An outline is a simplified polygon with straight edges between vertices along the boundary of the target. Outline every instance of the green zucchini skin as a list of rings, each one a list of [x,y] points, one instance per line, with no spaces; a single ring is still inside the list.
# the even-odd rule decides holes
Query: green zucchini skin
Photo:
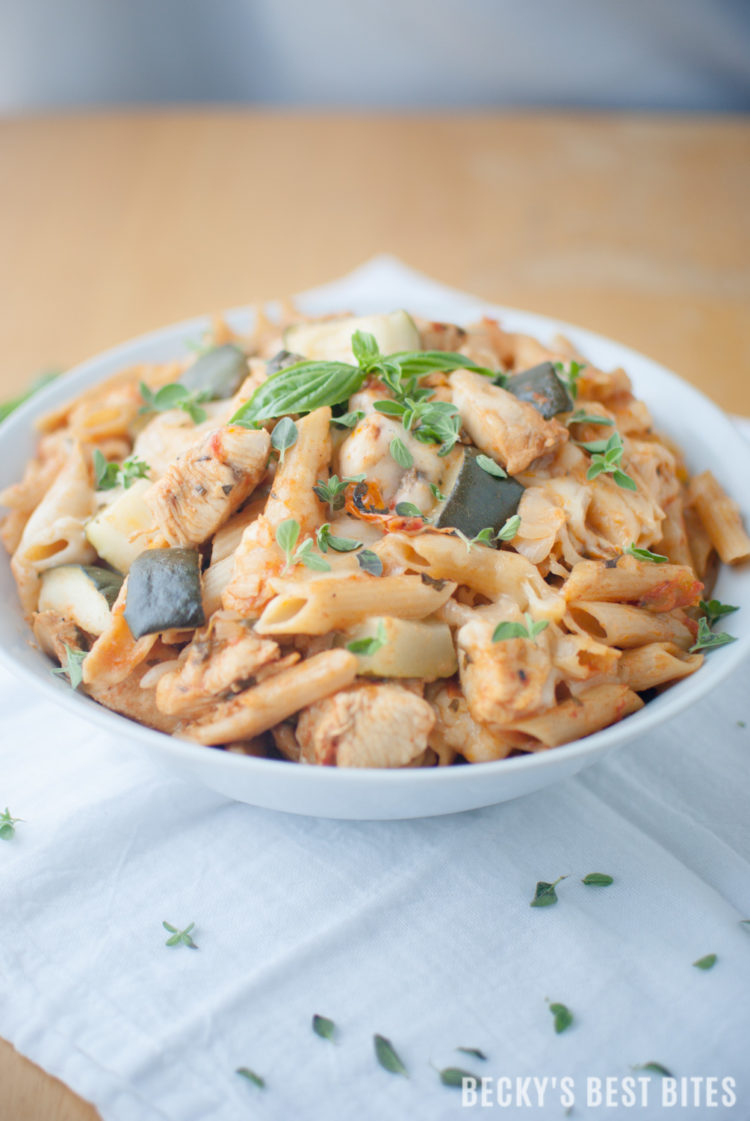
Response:
[[[550,419],[559,413],[567,412],[573,409],[574,403],[567,388],[558,375],[552,362],[547,361],[520,373],[508,376],[504,388],[519,399],[530,404],[540,412],[544,419]]]
[[[210,394],[210,398],[215,400],[229,398],[238,390],[248,373],[247,359],[243,351],[233,344],[225,344],[213,348],[202,355],[184,371],[178,381],[189,390]]]
[[[496,531],[503,527],[508,518],[516,513],[524,490],[523,486],[513,477],[498,478],[483,470],[476,462],[478,450],[473,448],[465,448],[463,461],[454,485],[445,502],[441,507],[434,523],[438,528],[450,527],[459,530],[471,539],[486,527],[491,527]]]
[[[281,370],[305,360],[303,356],[286,350],[280,350],[271,358],[266,363],[267,376],[277,373]]]
[[[123,577],[120,573],[109,570],[99,566],[92,566],[82,565],[81,568],[98,592],[102,594],[111,608],[119,592],[123,582]]]
[[[180,547],[145,550],[136,558],[130,568],[124,617],[134,639],[171,629],[190,629],[203,625],[205,621],[202,599],[200,553],[195,549]]]

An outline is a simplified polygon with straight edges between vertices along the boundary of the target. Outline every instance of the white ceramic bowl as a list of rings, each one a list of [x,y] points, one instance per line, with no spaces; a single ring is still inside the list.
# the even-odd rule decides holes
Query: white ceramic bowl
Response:
[[[118,736],[124,750],[136,742],[170,767],[235,800],[292,813],[348,819],[395,819],[445,814],[502,802],[531,792],[576,773],[614,747],[642,736],[660,723],[677,715],[724,679],[750,650],[750,567],[722,570],[715,593],[721,600],[746,609],[731,617],[731,630],[739,641],[711,653],[699,673],[678,683],[624,721],[584,739],[544,752],[490,763],[420,770],[360,770],[305,766],[235,755],[185,742],[141,726],[98,705],[50,674],[49,660],[29,644],[30,633],[22,617],[8,563],[4,556],[0,563],[0,656],[16,673],[65,707]],[[422,299],[392,290],[387,301],[354,285],[345,302],[360,314],[402,305],[427,316],[466,322],[484,313],[498,316],[505,326],[548,340],[561,330],[600,368],[624,367],[632,377],[636,394],[647,402],[659,427],[683,447],[691,470],[710,468],[739,504],[750,525],[750,448],[730,421],[708,398],[660,365],[630,349],[591,332],[539,316],[503,308],[490,308],[468,297],[425,284]],[[198,318],[148,334],[93,358],[35,396],[0,426],[0,488],[18,479],[35,448],[34,419],[123,367],[138,362],[161,361],[185,354],[186,341],[199,339],[208,322]],[[311,312],[337,310],[343,306],[340,286],[300,303]],[[238,330],[248,330],[249,311],[236,310],[226,316]]]

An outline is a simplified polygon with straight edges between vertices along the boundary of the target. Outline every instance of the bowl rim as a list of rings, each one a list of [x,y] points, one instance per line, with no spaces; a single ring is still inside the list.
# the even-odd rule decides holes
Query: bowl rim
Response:
[[[633,715],[585,737],[561,745],[503,759],[444,767],[406,768],[345,768],[290,765],[288,760],[247,756],[200,744],[152,729],[101,705],[72,689],[52,673],[47,677],[15,659],[4,643],[0,643],[0,662],[16,676],[28,681],[67,710],[117,736],[134,739],[189,764],[212,765],[228,773],[241,769],[244,775],[284,774],[293,783],[313,787],[334,784],[362,786],[373,782],[422,788],[473,783],[481,775],[488,778],[531,771],[551,764],[599,755],[666,722],[707,694],[750,654],[750,632],[711,654],[699,672],[677,682],[659,696],[659,704],[649,703]],[[441,286],[442,294],[460,299],[464,306],[456,320],[470,318],[467,305],[482,309],[483,314],[522,324],[519,329],[537,332],[543,338],[563,333],[581,343],[582,353],[588,344],[616,348],[626,369],[630,361],[655,371],[663,382],[671,383],[693,408],[704,409],[723,430],[722,441],[729,454],[740,458],[750,474],[750,445],[724,412],[701,391],[658,362],[615,339],[562,320],[505,305],[497,305]],[[210,314],[183,319],[130,338],[79,363],[24,402],[0,426],[0,448],[46,412],[72,398],[77,392],[116,371],[117,363],[132,361],[132,352],[173,342],[184,351],[187,340],[210,329]],[[222,312],[227,321],[251,322],[255,308],[243,304]],[[272,312],[276,305],[271,301],[263,306]],[[298,297],[299,306],[304,306],[305,295]]]

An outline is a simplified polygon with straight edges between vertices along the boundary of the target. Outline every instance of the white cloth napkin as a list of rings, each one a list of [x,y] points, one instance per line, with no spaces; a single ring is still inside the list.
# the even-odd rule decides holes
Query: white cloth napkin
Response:
[[[428,1121],[465,1115],[563,1118],[569,1099],[560,1095],[564,1075],[575,1085],[574,1118],[607,1118],[614,1110],[596,1103],[597,1079],[634,1077],[630,1065],[656,1061],[681,1078],[734,1078],[736,1106],[687,1106],[661,1107],[664,1080],[655,1074],[648,1083],[648,1104],[624,1110],[629,1117],[744,1118],[749,1112],[750,930],[738,921],[750,917],[750,837],[746,797],[750,782],[750,699],[743,669],[712,695],[678,719],[562,784],[511,803],[451,817],[400,822],[356,823],[292,817],[237,804],[173,777],[124,737],[109,737],[1,673],[0,806],[23,818],[12,841],[0,841],[0,1035],[97,1106],[105,1121],[229,1121],[254,1116],[281,1121],[404,1118]],[[442,1086],[432,1065],[470,1069],[522,1097],[502,1108],[492,1081],[485,1092],[493,1107],[461,1106],[461,1091]],[[385,1072],[374,1059],[372,1036],[388,1036],[408,1069],[409,1080]],[[370,266],[382,277],[424,294],[432,284],[382,259]],[[198,950],[166,947],[162,919],[182,928],[192,921]],[[530,908],[536,882],[563,875],[555,907]],[[314,1012],[332,1018],[339,1028],[336,1044],[319,1038],[310,1027]],[[569,1006],[574,1026],[557,1035],[546,999]],[[589,872],[608,872],[616,881],[609,887],[586,887],[579,881]],[[266,1079],[261,1090],[234,1072],[244,1065]],[[715,968],[704,972],[691,964],[710,952],[719,955]],[[535,1086],[516,1079],[549,1079],[542,1105]],[[460,1046],[482,1049],[486,1063],[454,1050]]]

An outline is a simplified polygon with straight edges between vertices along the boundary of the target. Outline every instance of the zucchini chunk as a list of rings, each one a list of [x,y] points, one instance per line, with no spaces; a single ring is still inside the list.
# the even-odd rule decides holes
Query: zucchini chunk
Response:
[[[458,530],[470,538],[475,537],[483,528],[490,527],[497,531],[504,525],[508,518],[516,513],[524,489],[520,483],[512,477],[498,478],[485,471],[476,461],[480,452],[474,448],[466,448],[452,487],[445,501],[438,509],[437,517],[433,519],[433,524],[439,528],[451,527]]]
[[[567,412],[573,409],[574,403],[567,388],[558,375],[552,362],[547,361],[520,373],[507,376],[502,387],[522,401],[529,403],[539,411],[544,419],[550,419],[559,413]]]
[[[149,544],[148,535],[155,532],[154,515],[144,500],[144,496],[152,486],[148,479],[140,479],[129,488],[123,491],[110,503],[104,506],[86,525],[85,534],[101,559],[110,564],[121,573],[126,573],[135,559]]]
[[[177,382],[190,390],[210,394],[210,399],[216,400],[229,398],[237,391],[248,374],[247,360],[243,351],[232,343],[214,347],[203,354],[187,368]]]
[[[111,619],[111,607],[115,600],[124,579],[120,574],[97,566],[71,564],[49,569],[43,575],[38,608],[40,612],[54,610],[64,617],[72,619],[83,631],[98,636],[107,628]]]
[[[174,547],[159,549],[147,549],[136,558],[130,568],[124,617],[134,639],[171,629],[192,629],[204,625],[205,619],[202,598],[200,554],[197,549]]]
[[[429,681],[452,676],[458,669],[455,649],[449,625],[436,621],[417,621],[385,616],[369,618],[347,630],[343,638],[344,645],[365,639],[381,639],[382,645],[371,654],[359,653],[357,675],[397,678],[419,677]]]
[[[304,361],[304,356],[282,349],[271,358],[266,361],[266,370],[267,376],[277,373],[282,370],[301,361]]]
[[[420,336],[415,324],[406,311],[401,310],[386,314],[381,314],[294,325],[286,329],[283,336],[285,349],[314,360],[339,361],[356,365],[351,346],[351,335],[358,330],[372,334],[375,338],[382,353],[387,354],[420,349]]]

